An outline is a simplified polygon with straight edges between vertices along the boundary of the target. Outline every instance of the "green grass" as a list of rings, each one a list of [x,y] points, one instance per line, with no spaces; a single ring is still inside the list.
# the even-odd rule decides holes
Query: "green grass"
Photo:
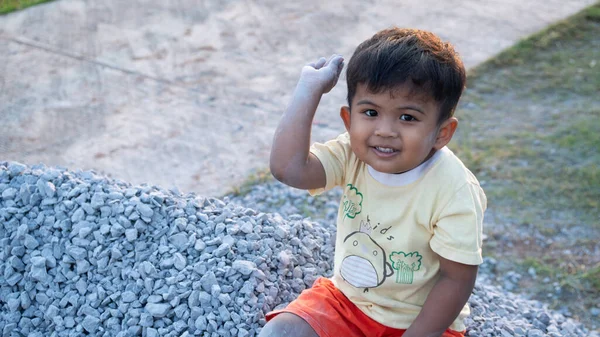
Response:
[[[557,211],[566,212],[566,219],[577,219],[599,227],[600,211],[600,101],[598,97],[600,88],[600,2],[581,12],[524,40],[469,72],[469,85],[457,114],[461,123],[458,134],[450,145],[480,179],[485,181],[488,197],[495,203],[503,206],[518,218],[530,217],[533,209],[536,220],[546,220]]]
[[[35,5],[46,2],[53,1],[51,0],[0,0],[0,15],[9,13],[14,11],[19,10]]]
[[[589,287],[593,289],[595,289],[596,294],[600,293],[600,264],[590,269],[584,273],[583,272],[582,278],[584,281],[589,283]]]
[[[240,197],[245,195],[249,193],[254,185],[269,182],[274,180],[274,179],[268,168],[253,171],[240,185],[234,187],[223,195],[231,195],[235,197]]]

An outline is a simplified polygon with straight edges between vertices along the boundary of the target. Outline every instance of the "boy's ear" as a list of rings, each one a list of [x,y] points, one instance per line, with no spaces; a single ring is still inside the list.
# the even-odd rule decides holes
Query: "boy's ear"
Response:
[[[439,128],[437,137],[434,146],[435,149],[438,150],[442,148],[448,144],[452,138],[457,128],[458,124],[458,120],[454,117],[450,117],[441,124]]]
[[[346,106],[342,106],[340,112],[340,116],[342,119],[344,123],[346,130],[349,131],[350,127],[350,119],[351,121],[350,114],[350,107]]]

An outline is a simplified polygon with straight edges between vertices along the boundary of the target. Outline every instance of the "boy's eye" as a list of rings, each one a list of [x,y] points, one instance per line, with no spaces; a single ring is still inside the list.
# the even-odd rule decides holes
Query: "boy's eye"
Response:
[[[377,116],[377,111],[370,109],[365,111],[364,110],[364,114],[370,117],[374,117]]]
[[[417,119],[412,116],[407,114],[404,114],[400,116],[400,119],[403,121],[414,121]]]

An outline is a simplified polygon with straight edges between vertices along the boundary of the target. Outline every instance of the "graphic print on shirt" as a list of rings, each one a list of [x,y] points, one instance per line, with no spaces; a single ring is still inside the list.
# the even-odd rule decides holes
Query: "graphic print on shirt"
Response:
[[[344,214],[344,216],[353,219],[359,214],[361,213],[362,209],[363,195],[358,190],[358,189],[351,184],[347,184],[347,187],[349,187],[348,191],[344,194],[342,202]]]
[[[414,272],[420,270],[422,257],[417,251],[408,253],[400,251],[398,252],[392,252],[389,257],[389,258],[392,263],[392,267],[396,272],[396,283],[403,284],[412,284],[413,282]]]
[[[367,292],[369,288],[377,287],[383,283],[387,277],[392,276],[394,272],[390,263],[386,261],[386,254],[384,250],[371,236],[372,230],[368,216],[366,221],[362,220],[358,231],[353,232],[346,237],[343,242],[346,248],[346,254],[341,263],[340,273],[344,280],[356,288],[365,288],[364,292]]]

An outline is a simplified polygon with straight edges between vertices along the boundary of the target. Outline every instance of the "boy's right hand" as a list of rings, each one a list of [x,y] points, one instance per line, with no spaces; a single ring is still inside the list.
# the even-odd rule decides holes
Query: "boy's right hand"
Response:
[[[304,66],[302,70],[299,82],[299,85],[303,86],[308,89],[312,89],[317,90],[324,94],[329,92],[336,84],[343,68],[343,56],[334,54],[328,59],[322,57],[315,62],[310,63]]]

